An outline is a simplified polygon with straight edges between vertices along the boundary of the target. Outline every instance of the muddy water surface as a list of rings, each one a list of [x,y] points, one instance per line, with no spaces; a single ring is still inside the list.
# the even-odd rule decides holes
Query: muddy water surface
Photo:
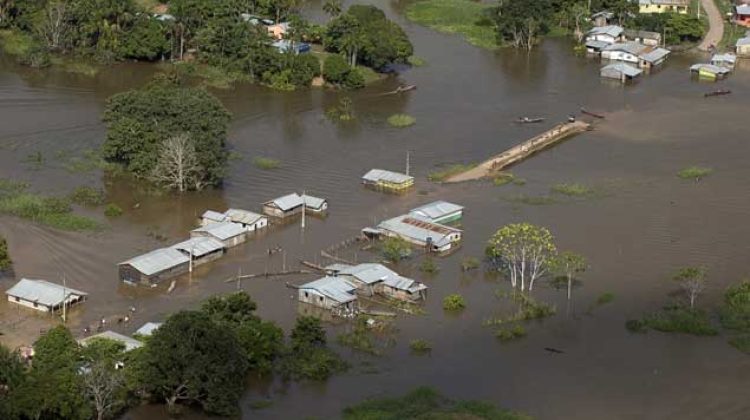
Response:
[[[369,396],[397,394],[426,383],[453,397],[484,399],[543,418],[638,418],[661,419],[744,418],[750,411],[747,390],[750,360],[726,344],[726,337],[702,338],[659,334],[631,335],[623,328],[624,321],[660,307],[674,288],[667,279],[676,266],[705,263],[712,279],[701,304],[717,303],[724,287],[748,274],[747,220],[750,213],[747,119],[750,62],[718,86],[690,80],[687,67],[701,57],[686,55],[672,57],[664,69],[626,88],[599,80],[598,63],[573,55],[568,41],[551,39],[529,55],[510,51],[490,52],[470,47],[456,37],[438,34],[395,17],[412,36],[417,53],[430,63],[352,94],[357,123],[338,127],[324,120],[324,109],[338,102],[338,93],[318,90],[282,94],[250,85],[216,93],[234,115],[228,145],[244,158],[232,161],[224,189],[181,197],[148,195],[131,186],[107,181],[99,171],[79,172],[66,169],[65,161],[101,144],[105,130],[99,119],[107,96],[141,85],[153,72],[152,66],[128,64],[106,69],[93,79],[54,71],[37,72],[17,67],[7,58],[0,67],[0,176],[27,181],[38,191],[61,194],[83,184],[100,187],[127,212],[102,233],[86,234],[57,232],[11,218],[0,219],[0,233],[9,240],[17,277],[61,278],[92,295],[88,303],[71,312],[70,326],[76,331],[98,319],[125,313],[130,305],[137,308],[133,324],[114,327],[129,334],[144,321],[159,320],[180,309],[193,307],[210,294],[235,290],[236,284],[223,281],[237,274],[281,269],[284,257],[265,252],[278,244],[286,250],[286,263],[318,259],[319,250],[357,234],[360,228],[437,198],[466,205],[464,246],[455,255],[439,260],[440,274],[426,277],[414,268],[418,261],[406,262],[398,269],[425,282],[430,288],[424,316],[398,316],[396,344],[377,359],[350,354],[353,370],[324,384],[287,385],[251,382],[242,406],[247,418],[337,417],[342,407]],[[459,272],[463,256],[481,256],[486,239],[499,225],[524,220],[551,228],[561,248],[586,254],[591,265],[568,310],[563,292],[541,283],[535,296],[558,305],[558,316],[528,327],[528,338],[501,345],[481,322],[510,309],[494,293],[509,286],[496,276]],[[276,227],[179,283],[174,291],[132,289],[118,284],[115,263],[183,238],[203,210],[236,207],[258,210],[264,200],[302,189],[330,200],[330,217],[310,220],[303,232],[297,223]],[[526,185],[498,187],[485,183],[443,186],[427,183],[426,176],[437,164],[479,161],[564,119],[582,105],[608,114],[595,130],[578,136],[511,169]],[[241,285],[259,302],[260,314],[289,328],[298,310],[287,282],[302,282],[310,277],[248,280]],[[419,179],[416,191],[400,198],[360,189],[359,177],[371,167],[402,170],[407,149],[412,152],[412,169]],[[52,322],[1,303],[0,310],[6,341],[17,345]],[[557,197],[543,205],[527,205],[518,196],[547,197],[551,184],[576,181],[596,187],[598,195],[583,200]],[[698,183],[677,179],[676,171],[693,164],[712,166],[716,173]],[[457,292],[465,296],[469,307],[460,315],[443,314],[441,297]],[[401,130],[389,127],[384,119],[399,111],[416,116],[417,125]],[[426,357],[411,356],[407,343],[416,337],[430,341],[435,349]],[[131,420],[165,417],[162,407],[141,407],[125,416]],[[263,172],[251,164],[254,155],[281,159],[281,169]],[[603,292],[614,292],[615,301],[586,315],[586,309]],[[417,84],[419,90],[403,96],[382,96],[402,82]],[[543,125],[519,126],[512,123],[518,116],[546,116]],[[736,92],[726,97],[703,99],[702,94],[719,86]],[[250,409],[252,402],[271,397],[273,406],[260,410]],[[31,165],[25,157],[40,151],[46,159],[42,165]],[[565,354],[549,354],[543,347],[563,348]],[[8,288],[15,279],[4,278],[0,285]],[[360,251],[360,261],[374,257]]]

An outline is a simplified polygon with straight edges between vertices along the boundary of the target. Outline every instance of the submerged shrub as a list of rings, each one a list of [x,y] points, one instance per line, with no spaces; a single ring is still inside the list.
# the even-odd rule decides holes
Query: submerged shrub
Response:
[[[387,121],[391,126],[399,128],[403,128],[408,127],[416,123],[416,118],[413,117],[407,114],[394,114],[389,117]]]
[[[443,306],[444,310],[449,311],[457,311],[465,309],[466,305],[464,298],[459,294],[453,294],[446,296],[443,300]]]

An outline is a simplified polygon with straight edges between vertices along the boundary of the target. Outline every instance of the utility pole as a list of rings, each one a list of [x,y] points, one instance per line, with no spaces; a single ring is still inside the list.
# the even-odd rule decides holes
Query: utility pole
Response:
[[[406,169],[405,173],[408,177],[410,174],[410,152],[411,151],[407,150],[406,155]]]
[[[236,290],[239,291],[240,291],[241,287],[241,275],[242,271],[240,266],[238,269],[237,281],[236,286]]]
[[[302,210],[301,227],[303,231],[305,228],[306,205],[305,200],[305,195],[306,193],[303,189],[302,202]]]
[[[63,323],[66,323],[66,298],[67,294],[66,281],[64,273],[62,274],[63,288],[63,296],[62,300],[63,308],[63,316],[62,314]]]
[[[286,250],[285,248],[282,252],[282,272],[286,272]]]

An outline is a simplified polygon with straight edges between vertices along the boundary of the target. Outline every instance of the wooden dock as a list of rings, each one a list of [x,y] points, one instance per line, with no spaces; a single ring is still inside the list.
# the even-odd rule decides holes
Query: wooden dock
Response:
[[[450,183],[467,181],[480,179],[496,173],[513,164],[523,160],[535,153],[553,145],[562,140],[575,134],[589,130],[591,126],[590,124],[582,121],[576,121],[559,124],[547,131],[509,149],[495,156],[466,171],[451,176],[443,182]]]

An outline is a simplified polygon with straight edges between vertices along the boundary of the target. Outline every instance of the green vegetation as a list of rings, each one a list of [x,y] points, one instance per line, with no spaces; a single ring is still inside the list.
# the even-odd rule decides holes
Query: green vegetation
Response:
[[[143,88],[117,94],[109,98],[104,117],[107,127],[107,134],[102,152],[104,159],[122,164],[136,177],[150,179],[166,187],[180,190],[189,189],[200,189],[207,185],[216,185],[221,182],[227,160],[225,143],[230,115],[218,99],[203,89],[180,86],[180,81],[172,77],[160,75]],[[152,124],[157,119],[160,124]]]
[[[411,350],[414,354],[426,354],[431,352],[432,348],[431,344],[427,341],[423,339],[415,339],[410,341],[409,346]]]
[[[7,180],[0,180],[0,213],[14,216],[59,229],[73,231],[98,230],[101,226],[94,220],[81,216],[72,213],[71,202],[69,198],[63,197],[49,197],[28,192],[27,185]]]
[[[532,2],[524,0],[508,0],[501,3],[497,6],[487,9],[483,14],[482,24],[494,26],[497,39],[515,48],[530,50],[537,44],[541,36],[549,32],[555,9],[551,0],[539,0]]]
[[[422,387],[414,390],[402,397],[394,398],[373,399],[348,407],[343,410],[342,416],[344,420],[399,420],[438,419],[473,419],[496,420],[530,420],[527,415],[498,408],[488,403],[477,401],[453,401],[441,395],[431,388]]]
[[[406,114],[395,114],[390,116],[387,120],[390,125],[394,127],[401,128],[408,127],[416,123],[416,118]]]
[[[266,157],[259,157],[261,156],[253,158],[253,165],[260,169],[267,170],[275,169],[280,168],[281,164],[280,160],[275,159]]]
[[[438,170],[432,172],[428,175],[428,179],[433,182],[440,182],[444,181],[452,176],[468,170],[473,168],[477,165],[474,162],[469,164],[453,164],[445,166]]]
[[[461,266],[461,270],[464,271],[468,271],[478,269],[480,266],[480,261],[479,259],[475,257],[467,256],[462,259]]]
[[[697,181],[709,175],[713,172],[713,169],[707,167],[695,166],[690,166],[679,171],[677,176],[682,179],[693,179]]]
[[[63,151],[58,152],[56,157],[63,162],[63,166],[68,172],[75,173],[87,173],[98,169],[112,173],[116,172],[119,168],[118,165],[106,161],[99,150],[87,149],[83,151],[82,156],[68,157],[67,152]]]
[[[605,292],[597,297],[597,298],[594,302],[590,304],[586,312],[587,314],[591,314],[597,308],[610,303],[614,301],[615,297],[614,293],[609,292]]]
[[[517,293],[515,292],[510,295],[511,300],[518,305],[518,310],[513,314],[503,317],[499,317],[488,319],[483,322],[483,326],[500,326],[512,323],[542,319],[553,315],[557,312],[555,306],[542,302],[536,300],[524,293]]]
[[[397,262],[410,256],[412,251],[411,246],[407,241],[399,237],[388,237],[383,240],[381,244],[381,253],[386,260],[393,262]]]
[[[419,269],[422,273],[429,274],[435,274],[440,271],[440,267],[436,264],[432,258],[426,257],[420,264]]]
[[[711,336],[719,333],[711,324],[708,315],[705,311],[698,309],[693,309],[679,305],[665,307],[662,311],[660,311],[646,316],[639,320],[630,320],[626,322],[626,328],[633,332],[646,332],[649,328],[663,332],[676,332],[700,336]]]
[[[335,353],[328,348],[325,330],[321,326],[319,319],[312,317],[299,317],[290,335],[290,344],[282,357],[281,373],[286,377],[294,379],[301,379],[321,381],[347,369],[348,365]]]
[[[514,340],[526,336],[526,332],[524,328],[521,324],[516,324],[511,327],[504,328],[500,328],[495,331],[495,335],[499,340],[504,342]]]
[[[443,300],[443,309],[447,311],[460,311],[466,308],[466,303],[463,297],[459,294],[452,294],[447,296]]]
[[[365,86],[366,82],[363,71],[359,68],[350,66],[341,54],[329,54],[325,60],[323,68],[323,76],[326,82],[347,89],[357,89]]]
[[[411,65],[413,67],[422,67],[427,65],[427,63],[423,58],[415,56],[411,56],[407,58],[407,63]]]
[[[122,208],[117,205],[113,203],[110,203],[105,206],[104,213],[104,215],[108,217],[113,218],[121,216],[123,212]]]
[[[5,52],[10,55],[17,56],[26,56],[30,50],[34,47],[34,40],[30,35],[14,30],[0,30],[0,44]]]
[[[497,47],[496,35],[492,25],[480,24],[482,15],[490,6],[484,3],[465,0],[419,0],[408,5],[406,9],[406,16],[410,20],[441,32],[448,33],[460,34],[470,43],[476,46],[489,49]]]
[[[498,174],[493,178],[493,184],[496,186],[503,186],[512,183],[516,185],[525,185],[525,179],[515,177],[513,174],[506,172],[502,172]]]
[[[329,120],[341,122],[347,122],[355,120],[356,118],[353,107],[353,101],[348,97],[344,97],[340,99],[338,106],[333,107],[329,108],[326,112],[326,116]]]
[[[104,203],[104,192],[100,190],[91,187],[85,186],[80,186],[73,190],[69,196],[70,199],[73,203],[84,206],[98,206]]]
[[[586,185],[575,183],[560,183],[552,186],[550,190],[554,193],[560,194],[572,197],[580,197],[589,196],[593,194],[594,190]]]
[[[9,254],[7,241],[4,237],[0,237],[0,272],[9,269],[12,265],[12,261]]]
[[[741,351],[750,354],[750,281],[746,280],[739,284],[729,287],[725,293],[723,305],[720,309],[720,320],[723,327],[731,331],[734,335],[730,338],[729,343]]]
[[[665,41],[667,45],[690,44],[700,42],[707,30],[708,25],[707,21],[698,18],[692,14],[664,13],[653,13],[651,14],[637,14],[628,25],[636,29],[666,34]]]
[[[380,318],[376,318],[365,316],[359,316],[354,322],[350,331],[338,335],[337,340],[339,344],[349,347],[355,350],[373,355],[382,355],[382,348],[392,345],[394,342],[393,334],[394,330],[390,322]]]
[[[565,278],[567,285],[567,299],[570,300],[572,295],[572,287],[574,279],[580,274],[584,272],[588,267],[585,257],[581,255],[569,251],[565,251],[558,254],[550,260],[550,271],[555,274]]]
[[[533,289],[534,283],[548,270],[556,255],[557,251],[554,242],[554,238],[548,229],[528,223],[516,223],[504,226],[496,231],[488,241],[485,253],[492,264],[497,270],[505,272],[509,278],[514,289],[519,285],[521,292],[525,292],[527,284],[529,292]]]

